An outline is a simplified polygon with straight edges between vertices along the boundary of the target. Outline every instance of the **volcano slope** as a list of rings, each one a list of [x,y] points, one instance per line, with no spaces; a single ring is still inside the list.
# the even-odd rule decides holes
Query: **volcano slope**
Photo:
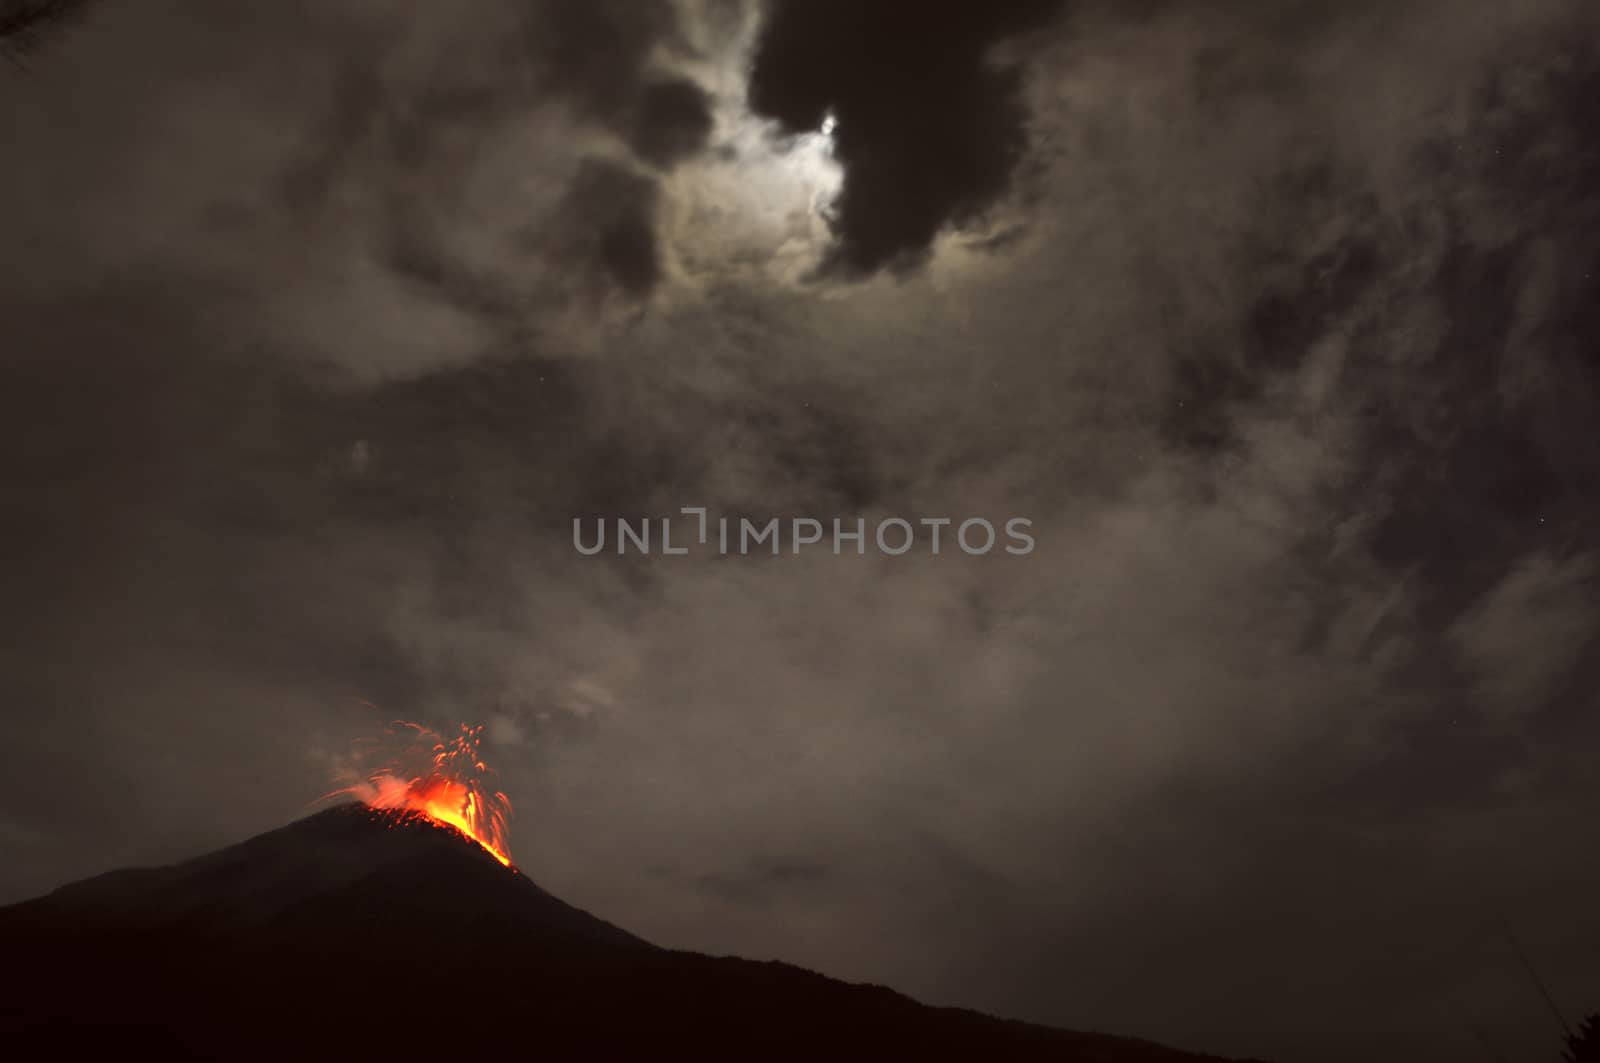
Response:
[[[0,910],[0,952],[11,988],[0,994],[0,1043],[33,1048],[36,1058],[78,1058],[87,1051],[159,1052],[162,1058],[422,1058],[428,1055],[582,1059],[952,1059],[1179,1063],[1209,1059],[1138,1041],[999,1020],[964,1010],[926,1007],[883,987],[843,983],[788,965],[661,949],[558,900],[451,828],[416,819],[400,820],[354,804],[336,807],[216,853],[169,867],[112,872]]]

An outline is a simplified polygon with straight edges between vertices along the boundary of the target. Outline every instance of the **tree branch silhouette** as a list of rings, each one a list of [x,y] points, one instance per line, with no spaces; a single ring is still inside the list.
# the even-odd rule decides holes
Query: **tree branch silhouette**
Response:
[[[73,21],[81,17],[92,4],[92,0],[0,0],[0,54],[14,61],[19,61],[35,52]]]

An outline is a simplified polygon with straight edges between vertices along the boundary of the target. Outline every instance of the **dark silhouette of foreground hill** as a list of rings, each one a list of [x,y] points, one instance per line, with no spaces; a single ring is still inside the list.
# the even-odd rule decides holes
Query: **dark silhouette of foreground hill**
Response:
[[[1569,1036],[1565,1058],[1568,1063],[1600,1063],[1600,1013],[1588,1017],[1577,1032]]]
[[[0,1044],[34,1046],[39,1058],[80,1058],[88,1050],[160,1054],[161,1058],[418,1058],[425,1055],[566,1059],[889,1059],[1054,1060],[1102,1063],[1196,1063],[1204,1058],[1140,1041],[998,1020],[969,1011],[927,1007],[883,987],[846,984],[795,967],[660,949],[551,896],[449,828],[377,817],[360,805],[338,807],[208,856],[166,868],[113,872],[0,911],[0,949],[11,988],[0,994]]]

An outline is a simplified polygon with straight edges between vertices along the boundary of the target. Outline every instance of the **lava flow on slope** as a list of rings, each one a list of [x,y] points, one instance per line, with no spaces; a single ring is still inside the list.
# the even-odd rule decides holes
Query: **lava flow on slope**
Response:
[[[324,799],[350,795],[377,813],[396,822],[420,818],[455,830],[476,842],[505,866],[513,867],[508,838],[508,825],[513,806],[505,793],[494,786],[494,772],[482,759],[482,725],[460,724],[460,733],[449,740],[421,724],[399,720],[386,729],[382,738],[358,748],[357,764],[378,764],[359,773],[359,779],[330,793]]]

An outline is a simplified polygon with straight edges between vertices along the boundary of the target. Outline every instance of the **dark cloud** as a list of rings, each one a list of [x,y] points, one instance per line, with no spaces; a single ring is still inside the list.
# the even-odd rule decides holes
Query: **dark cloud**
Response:
[[[667,165],[701,148],[710,129],[709,99],[697,84],[662,67],[659,53],[686,50],[672,5],[654,0],[574,5],[554,2],[512,5],[501,0],[474,0],[455,15],[427,27],[474,59],[469,63],[428,63],[417,78],[385,85],[386,93],[372,91],[382,63],[395,61],[405,41],[401,26],[380,16],[341,23],[343,53],[324,151],[348,154],[359,151],[374,122],[384,123],[379,133],[397,163],[419,164],[436,153],[458,149],[463,135],[478,141],[494,133],[500,124],[539,106],[558,103],[620,138],[651,163]]]
[[[528,9],[523,39],[542,73],[539,83],[572,99],[579,108],[618,133],[641,158],[655,166],[668,166],[703,148],[712,127],[709,100],[704,90],[687,78],[665,75],[652,64],[656,49],[687,49],[673,7],[668,3],[616,0],[595,4],[568,4],[555,1]]]
[[[1269,223],[1255,234],[1255,240],[1238,250],[1239,266],[1262,289],[1239,320],[1229,320],[1219,334],[1180,337],[1171,399],[1161,426],[1173,445],[1190,452],[1225,450],[1238,442],[1234,417],[1241,405],[1259,401],[1275,379],[1302,366],[1316,345],[1357,313],[1382,277],[1379,244],[1382,222],[1370,197],[1348,174],[1336,173],[1326,159],[1301,164],[1275,176],[1262,191],[1262,214],[1276,222],[1313,228],[1335,220],[1348,229],[1339,241],[1306,257],[1301,245],[1279,241],[1282,231]]]
[[[629,141],[640,157],[657,166],[668,166],[700,149],[706,142],[712,127],[712,119],[705,94],[699,87],[684,79],[670,79],[652,83],[641,91],[635,110]]]
[[[579,108],[605,122],[627,128],[640,99],[651,87],[648,74],[655,49],[683,44],[672,4],[658,0],[639,3],[628,0],[603,0],[597,3],[569,4],[554,0],[520,6],[520,33],[506,44],[514,56],[525,52],[535,60],[539,84],[573,99]]]
[[[780,0],[769,8],[758,44],[749,86],[750,107],[790,133],[814,132],[829,114],[835,119],[834,152],[845,174],[831,217],[837,242],[827,263],[850,273],[914,263],[926,254],[940,230],[972,221],[1001,197],[1027,145],[1027,119],[1018,67],[997,62],[995,46],[1045,23],[1063,6],[1058,0],[1014,0],[982,4],[905,0],[868,4],[837,0]]]
[[[1600,466],[1585,427],[1600,415],[1600,377],[1593,352],[1600,348],[1594,307],[1600,282],[1596,245],[1600,200],[1593,191],[1598,111],[1590,104],[1600,58],[1586,43],[1551,55],[1543,38],[1512,51],[1471,94],[1470,131],[1428,139],[1409,154],[1413,201],[1401,212],[1385,212],[1359,172],[1338,172],[1324,158],[1289,168],[1261,191],[1260,216],[1340,235],[1308,254],[1267,227],[1267,240],[1245,248],[1240,267],[1260,291],[1243,313],[1178,361],[1164,427],[1172,445],[1194,453],[1237,446],[1241,411],[1282,400],[1272,389],[1305,367],[1332,338],[1348,349],[1339,386],[1361,412],[1364,450],[1360,489],[1380,507],[1367,539],[1376,560],[1401,571],[1415,570],[1430,591],[1422,618],[1443,624],[1488,588],[1522,552],[1544,548],[1576,553],[1600,545],[1587,502],[1600,490]]]
[[[661,66],[661,54],[684,49],[676,15],[668,3],[524,4],[481,0],[420,28],[376,16],[337,25],[328,103],[301,152],[279,179],[287,205],[299,214],[322,218],[342,190],[379,195],[388,218],[387,251],[398,270],[469,312],[480,313],[513,331],[526,330],[535,302],[524,276],[531,261],[560,272],[589,296],[604,295],[585,280],[589,278],[631,299],[647,297],[658,279],[654,177],[645,168],[668,169],[704,148],[712,126],[708,96],[697,84]],[[543,203],[518,204],[512,188],[493,207],[516,243],[504,258],[466,257],[451,238],[457,211],[474,209],[467,183],[477,178],[496,146],[513,137],[532,112],[561,109],[598,138],[615,137],[640,162],[638,174],[622,163],[591,159],[574,169],[565,198],[555,209]],[[466,63],[411,59],[406,50],[420,32],[436,33]],[[598,249],[571,237],[581,226],[598,230]]]
[[[660,278],[660,258],[654,230],[655,187],[652,181],[604,162],[587,160],[579,170],[568,192],[573,216],[581,220],[570,237],[571,254],[584,256],[594,261],[619,288],[632,295],[646,294]]]

